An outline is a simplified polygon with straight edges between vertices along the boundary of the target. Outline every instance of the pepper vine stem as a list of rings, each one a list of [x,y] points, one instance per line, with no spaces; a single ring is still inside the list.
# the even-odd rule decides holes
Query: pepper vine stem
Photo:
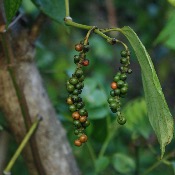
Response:
[[[31,137],[34,133],[36,130],[39,123],[42,119],[42,117],[40,116],[38,116],[37,119],[32,125],[28,132],[25,136],[18,148],[8,164],[4,171],[4,175],[10,174],[8,175],[12,174],[10,173],[13,166],[19,156],[26,145]]]

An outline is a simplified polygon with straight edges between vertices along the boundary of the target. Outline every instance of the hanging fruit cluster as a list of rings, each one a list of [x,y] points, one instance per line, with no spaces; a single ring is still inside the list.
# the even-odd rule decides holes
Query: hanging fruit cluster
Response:
[[[87,141],[88,138],[85,133],[85,129],[90,125],[90,123],[88,119],[88,113],[85,107],[85,105],[80,95],[84,86],[84,84],[83,82],[85,77],[84,76],[83,67],[89,65],[89,61],[90,60],[86,59],[86,54],[89,50],[89,44],[85,44],[84,42],[80,42],[80,43],[75,45],[75,50],[79,52],[79,55],[75,55],[74,58],[74,62],[77,66],[75,71],[67,82],[67,90],[69,94],[68,98],[67,99],[67,104],[69,105],[69,109],[72,113],[73,122],[74,126],[74,134],[77,135],[78,138],[74,141],[74,143],[76,146],[80,146]]]
[[[120,98],[122,98],[126,96],[128,89],[128,83],[126,82],[127,76],[127,74],[131,74],[132,72],[133,71],[129,68],[130,62],[130,53],[128,49],[121,51],[121,56],[120,63],[123,65],[119,68],[119,72],[114,76],[113,81],[111,84],[112,91],[111,89],[110,93],[110,97],[108,99],[109,106],[111,110],[113,113],[117,113],[117,119],[118,123],[122,125],[126,123],[126,121],[125,117],[121,114],[120,110],[121,106]]]

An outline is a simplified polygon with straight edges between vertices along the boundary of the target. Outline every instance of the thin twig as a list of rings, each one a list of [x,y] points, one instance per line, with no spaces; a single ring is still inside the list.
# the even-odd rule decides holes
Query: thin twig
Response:
[[[25,136],[18,148],[13,156],[9,162],[7,166],[4,171],[4,174],[10,174],[12,168],[17,159],[21,153],[31,137],[34,133],[37,128],[38,125],[41,120],[40,116],[32,125],[28,132]]]

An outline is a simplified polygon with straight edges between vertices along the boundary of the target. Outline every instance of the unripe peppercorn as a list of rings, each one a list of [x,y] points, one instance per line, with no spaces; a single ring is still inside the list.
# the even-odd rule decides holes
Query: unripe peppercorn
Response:
[[[121,64],[125,64],[129,62],[128,61],[127,58],[121,58],[120,61]]]
[[[111,88],[114,90],[117,89],[117,83],[116,82],[112,82],[111,84]]]
[[[79,43],[80,44],[76,44],[75,46],[75,50],[79,52],[81,52],[83,49],[83,45]]]
[[[69,109],[71,112],[75,112],[76,110],[76,106],[75,105],[71,105],[70,104]]]
[[[74,130],[74,134],[77,135],[79,134],[79,130],[75,129],[77,130]]]
[[[87,141],[88,137],[84,134],[82,134],[79,138],[79,139],[81,143],[85,143]]]
[[[75,88],[74,87],[73,85],[69,84],[67,86],[67,90],[69,93],[73,92]]]
[[[119,116],[117,119],[117,120],[120,125],[124,125],[126,123],[126,119],[122,116]]]
[[[70,78],[69,82],[71,83],[69,84],[76,85],[78,83],[78,79],[74,77],[72,77],[73,78]]]
[[[116,91],[112,90],[111,89],[110,94],[112,97],[115,97],[115,92]]]
[[[81,69],[77,69],[75,73],[75,74],[79,79],[83,74],[83,70]]]
[[[116,75],[113,80],[115,81],[113,82],[116,82],[120,80],[120,76],[118,75]]]
[[[78,139],[74,141],[74,145],[79,147],[80,146],[82,145],[82,142]]]
[[[121,90],[120,90],[122,95],[125,95],[127,93],[128,89],[127,87],[122,87]]]
[[[122,80],[126,80],[127,79],[127,75],[124,73],[120,75],[120,79]]]
[[[132,72],[132,69],[128,69],[127,72],[129,74],[133,73]]]
[[[117,84],[119,88],[123,87],[124,83],[122,80],[119,80],[117,83]]]
[[[121,56],[123,57],[127,57],[128,55],[127,51],[123,50],[122,52],[121,50]]]
[[[76,111],[72,113],[72,115],[73,119],[78,120],[80,117],[80,113],[79,115],[78,111]]]

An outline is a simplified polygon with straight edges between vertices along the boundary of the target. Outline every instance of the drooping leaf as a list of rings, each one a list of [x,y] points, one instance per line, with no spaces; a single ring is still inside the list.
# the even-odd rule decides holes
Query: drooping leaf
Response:
[[[134,50],[138,60],[141,67],[142,74],[142,78],[145,95],[146,102],[147,106],[149,120],[157,136],[158,140],[160,144],[161,152],[161,157],[162,157],[165,151],[165,146],[171,142],[173,135],[173,120],[172,116],[170,112],[160,85],[159,80],[158,78],[151,59],[148,53],[136,34],[130,27],[122,27],[121,32],[126,36]]]
[[[33,3],[45,14],[51,18],[55,20],[60,23],[62,23],[65,21],[63,20],[65,16],[65,5],[64,0],[32,0]]]
[[[17,14],[16,13],[18,10],[22,2],[22,0],[5,0],[4,3],[5,13],[7,21],[7,25],[10,25],[8,24],[12,21],[13,17]]]
[[[116,153],[116,155],[115,153],[112,159],[112,163],[114,167],[115,170],[122,174],[132,174],[133,171],[134,173],[135,167],[135,163],[133,159],[126,155],[120,153]]]

